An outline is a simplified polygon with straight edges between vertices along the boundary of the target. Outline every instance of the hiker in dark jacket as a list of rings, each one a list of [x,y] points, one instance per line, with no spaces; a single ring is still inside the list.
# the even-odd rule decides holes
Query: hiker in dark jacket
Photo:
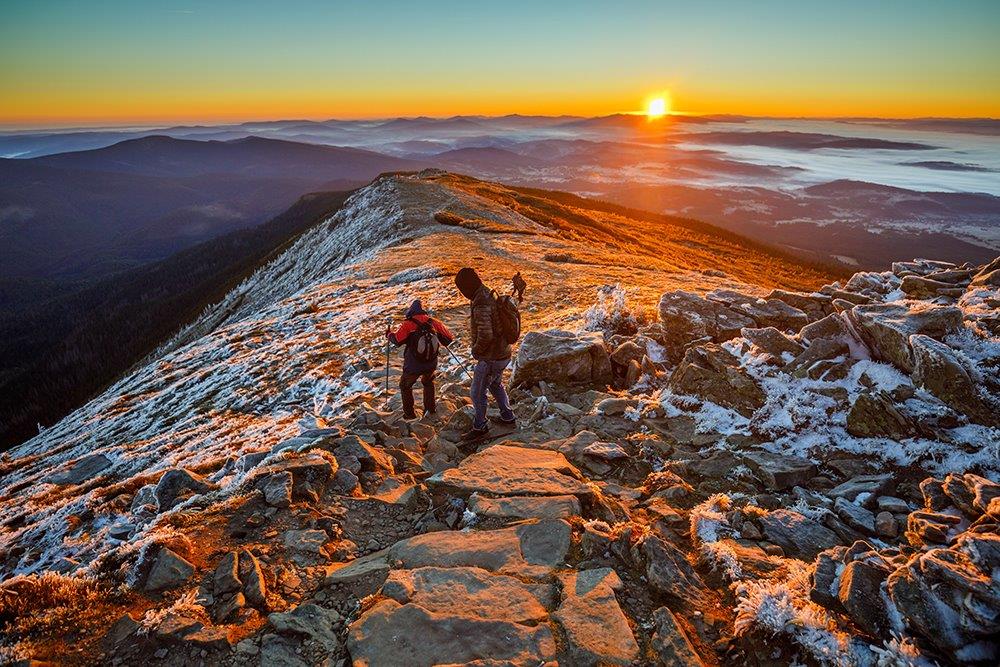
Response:
[[[487,435],[489,428],[487,420],[487,391],[496,399],[500,413],[499,417],[491,417],[492,421],[506,425],[512,425],[516,423],[502,379],[511,357],[511,348],[499,331],[499,323],[495,321],[494,296],[472,268],[462,268],[456,276],[455,283],[460,291],[471,303],[470,327],[472,355],[476,361],[471,390],[471,396],[475,412],[474,422],[471,430],[463,434],[463,440],[473,440]]]
[[[442,345],[449,345],[455,338],[443,323],[427,314],[422,307],[420,299],[414,301],[406,312],[404,321],[394,333],[388,327],[386,332],[390,342],[398,346],[405,344],[403,369],[399,384],[402,399],[404,419],[416,419],[414,408],[413,387],[417,380],[421,381],[423,392],[424,415],[435,414],[435,395],[434,378],[438,361],[437,354],[421,354],[418,344],[422,336],[427,332],[433,334]]]

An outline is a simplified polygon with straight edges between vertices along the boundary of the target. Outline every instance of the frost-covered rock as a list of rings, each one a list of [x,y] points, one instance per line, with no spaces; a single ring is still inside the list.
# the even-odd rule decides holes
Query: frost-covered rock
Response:
[[[769,489],[780,490],[802,485],[816,474],[816,466],[809,460],[799,457],[764,451],[746,452],[745,457],[755,471]]]
[[[866,392],[858,396],[847,415],[847,431],[852,435],[868,438],[890,438],[896,440],[916,435],[916,428],[912,421],[895,406],[893,400],[887,392],[870,393]]]
[[[677,393],[691,395],[734,410],[742,415],[749,417],[764,404],[766,397],[757,382],[741,368],[737,358],[725,349],[715,344],[697,346],[689,350],[673,373],[670,382],[671,389]]]
[[[763,328],[745,328],[741,330],[741,335],[753,345],[771,355],[778,364],[784,357],[784,355],[789,355],[794,358],[803,352],[805,348],[799,343],[795,341],[774,327],[767,327]]]
[[[914,364],[913,377],[915,384],[921,386],[949,406],[978,422],[991,425],[1000,424],[997,406],[990,407],[983,399],[978,388],[980,384],[977,372],[962,354],[945,344],[926,335],[916,334],[909,337],[909,343],[913,353]]]
[[[72,464],[64,471],[55,475],[51,478],[51,483],[59,485],[71,485],[91,480],[111,466],[111,461],[104,455],[99,453],[83,457]]]
[[[184,583],[193,575],[195,570],[192,564],[169,548],[162,546],[154,559],[143,584],[143,589],[147,591],[158,591],[179,586]]]
[[[689,292],[679,290],[663,294],[659,302],[658,310],[665,337],[664,341],[668,354],[675,363],[680,359],[689,343],[707,339],[717,342],[721,342],[737,337],[743,328],[758,326],[756,322],[748,316],[729,308],[721,303],[704,298]]]
[[[819,552],[839,544],[839,539],[834,532],[813,520],[791,510],[781,509],[767,513],[758,520],[763,533],[767,540],[782,547],[785,553],[795,557],[812,558]]]
[[[160,512],[170,510],[182,496],[203,494],[215,488],[215,485],[207,481],[200,476],[182,468],[176,468],[167,471],[159,480],[155,489],[155,495]]]
[[[662,607],[654,611],[653,618],[655,629],[651,644],[658,657],[661,664],[682,667],[703,667],[704,663],[692,645],[686,634],[680,626],[671,610],[667,607]]]
[[[923,334],[938,340],[949,334],[955,333],[962,326],[962,311],[957,307],[927,304],[913,305],[890,303],[856,306],[848,312],[850,319],[876,358],[892,363],[907,373],[912,373],[915,364],[912,350],[909,343],[910,337],[916,334]]]
[[[516,386],[531,387],[542,381],[552,384],[569,385],[577,384],[603,387],[611,382],[611,364],[609,355],[604,345],[603,336],[596,332],[575,333],[559,330],[550,330],[542,332],[530,331],[522,338],[511,377],[511,385]]]
[[[778,289],[774,289],[767,295],[766,300],[777,299],[806,313],[810,320],[814,321],[822,319],[832,313],[832,297],[816,292],[810,293],[794,292]]]
[[[751,318],[758,327],[773,327],[783,331],[797,331],[809,322],[809,317],[804,312],[782,300],[755,297],[731,290],[714,290],[706,295],[707,299],[724,304],[731,309]]]

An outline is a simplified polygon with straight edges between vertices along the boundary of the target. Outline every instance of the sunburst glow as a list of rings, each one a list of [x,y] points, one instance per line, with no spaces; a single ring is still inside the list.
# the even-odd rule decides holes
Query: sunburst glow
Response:
[[[650,118],[659,118],[665,116],[669,111],[669,106],[666,97],[661,97],[652,98],[649,102],[648,101],[646,115]]]

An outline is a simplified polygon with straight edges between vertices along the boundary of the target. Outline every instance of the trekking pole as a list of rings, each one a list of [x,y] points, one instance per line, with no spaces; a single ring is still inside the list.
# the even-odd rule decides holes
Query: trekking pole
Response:
[[[444,346],[449,352],[456,363],[458,363],[465,374],[471,381],[473,379],[471,375],[465,365],[455,354],[451,349],[450,346]]]
[[[390,360],[390,345],[391,341],[386,334],[386,342],[385,387],[385,407],[388,408],[389,402],[389,382]],[[391,318],[387,318],[387,331],[391,329]]]

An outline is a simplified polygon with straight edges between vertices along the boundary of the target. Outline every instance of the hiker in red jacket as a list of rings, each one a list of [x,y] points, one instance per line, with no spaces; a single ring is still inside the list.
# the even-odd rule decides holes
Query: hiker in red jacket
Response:
[[[421,380],[423,392],[424,415],[435,414],[435,393],[434,380],[438,359],[439,344],[448,345],[455,339],[444,323],[426,314],[419,299],[414,301],[406,312],[404,321],[394,333],[388,327],[386,333],[389,341],[398,346],[405,345],[403,369],[399,384],[402,399],[404,419],[415,419],[413,387],[417,380]]]

